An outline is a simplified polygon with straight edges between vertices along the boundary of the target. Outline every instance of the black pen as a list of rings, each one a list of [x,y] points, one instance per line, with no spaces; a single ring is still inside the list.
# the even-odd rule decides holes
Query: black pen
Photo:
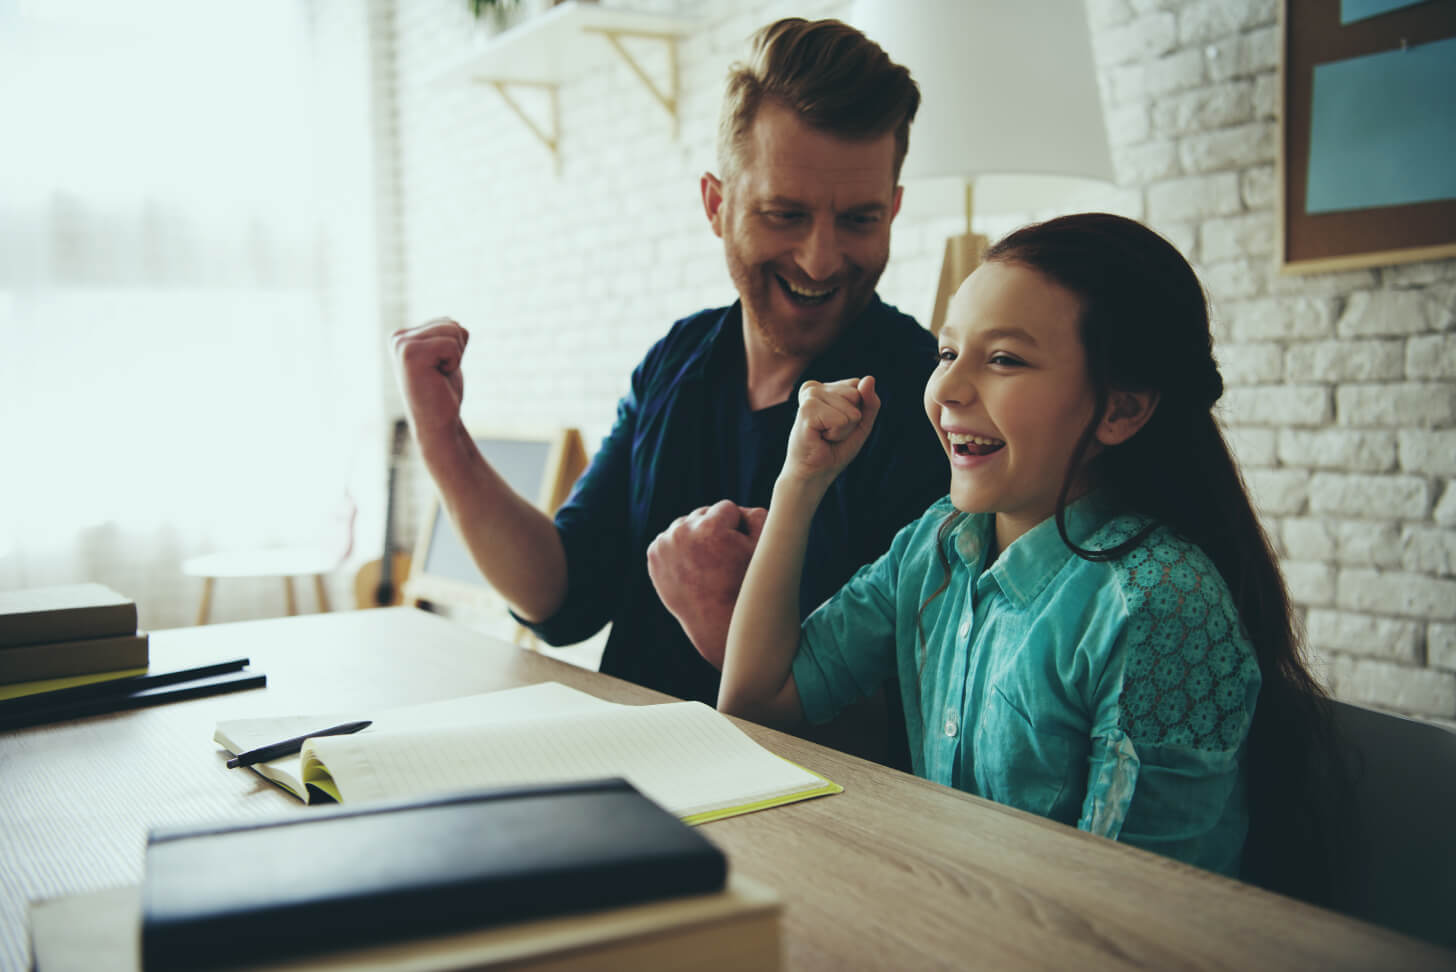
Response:
[[[351,734],[359,731],[371,725],[371,720],[363,720],[339,725],[309,733],[241,753],[229,759],[225,765],[229,768],[238,768],[292,754],[298,753],[307,739],[318,737]]]

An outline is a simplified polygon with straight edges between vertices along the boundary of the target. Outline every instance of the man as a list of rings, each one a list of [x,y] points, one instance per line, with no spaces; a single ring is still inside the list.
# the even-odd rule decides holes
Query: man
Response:
[[[894,533],[947,491],[948,468],[936,437],[924,419],[920,394],[935,363],[935,338],[874,294],[889,254],[890,225],[901,203],[897,179],[920,95],[908,73],[862,34],[838,22],[791,18],[756,33],[752,59],[730,73],[719,135],[720,176],[702,176],[701,198],[712,229],[721,239],[739,302],[679,320],[637,366],[612,430],[553,522],[511,491],[475,448],[460,419],[465,330],[444,319],[394,334],[396,370],[424,460],[474,560],[520,618],[550,644],[579,642],[612,621],[601,670],[677,696],[715,704],[719,673],[705,658],[721,661],[728,620],[779,468],[802,381],[875,375],[883,407],[870,440],[814,518],[799,606],[805,615],[887,547]]]

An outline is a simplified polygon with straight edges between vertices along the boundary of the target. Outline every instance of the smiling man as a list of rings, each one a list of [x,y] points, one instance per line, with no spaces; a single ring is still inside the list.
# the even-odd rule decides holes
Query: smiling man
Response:
[[[908,73],[859,32],[839,22],[791,19],[773,23],[754,34],[751,58],[730,72],[719,132],[719,173],[701,177],[701,199],[712,230],[721,238],[738,302],[679,320],[637,366],[613,428],[553,523],[510,490],[475,449],[459,418],[465,331],[446,319],[395,334],[396,368],[426,464],[475,560],[522,620],[552,645],[580,641],[612,622],[601,670],[677,696],[715,704],[727,625],[788,440],[801,382],[874,374],[883,406],[871,438],[816,513],[799,601],[805,614],[886,549],[897,530],[946,493],[949,474],[937,439],[922,417],[921,394],[935,363],[936,341],[912,319],[882,302],[874,291],[890,253],[890,227],[901,202],[898,176],[920,94]]]

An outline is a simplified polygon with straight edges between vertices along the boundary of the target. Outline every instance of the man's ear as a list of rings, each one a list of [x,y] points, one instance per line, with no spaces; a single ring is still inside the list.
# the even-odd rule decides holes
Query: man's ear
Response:
[[[721,209],[723,201],[723,188],[721,180],[711,173],[705,172],[700,180],[700,191],[705,212],[715,235],[721,238],[723,234]]]
[[[1106,412],[1096,431],[1097,441],[1105,446],[1119,445],[1131,439],[1151,418],[1160,399],[1156,391],[1141,391],[1137,392],[1115,389],[1110,392]]]
[[[903,198],[903,186],[898,184],[895,188],[890,218],[892,222],[900,210]]]

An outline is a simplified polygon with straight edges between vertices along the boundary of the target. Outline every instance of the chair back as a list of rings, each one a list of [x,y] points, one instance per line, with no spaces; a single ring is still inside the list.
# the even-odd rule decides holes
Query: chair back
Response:
[[[1335,725],[1351,750],[1356,834],[1353,847],[1343,847],[1336,901],[1353,916],[1449,947],[1456,947],[1456,731],[1337,701],[1333,703]]]

